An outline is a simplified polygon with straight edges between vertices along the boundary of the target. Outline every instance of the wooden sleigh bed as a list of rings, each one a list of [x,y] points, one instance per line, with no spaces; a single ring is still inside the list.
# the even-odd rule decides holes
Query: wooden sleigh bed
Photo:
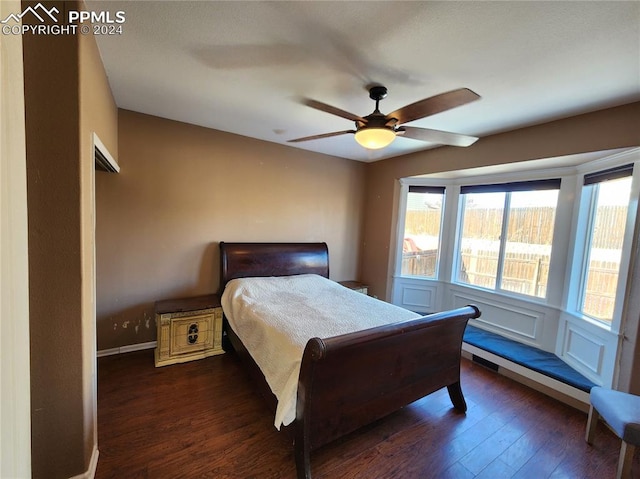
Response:
[[[310,337],[304,349],[297,385],[297,400],[295,404],[295,420],[284,429],[293,436],[294,452],[298,478],[311,478],[310,465],[311,451],[397,410],[445,386],[455,408],[461,411],[467,410],[460,384],[460,363],[462,338],[468,319],[480,317],[480,311],[474,305],[461,308],[327,338]],[[329,278],[328,248],[325,243],[222,243],[220,244],[221,262],[221,295],[229,281],[238,278],[258,278],[312,274]],[[225,318],[225,335],[274,411],[278,403],[262,372],[241,340]]]

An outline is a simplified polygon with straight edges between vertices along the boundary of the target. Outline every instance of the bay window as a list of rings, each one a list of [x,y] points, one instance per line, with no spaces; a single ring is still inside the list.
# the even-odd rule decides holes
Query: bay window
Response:
[[[418,312],[440,311],[470,304],[478,305],[484,315],[470,324],[516,341],[554,353],[574,369],[598,384],[610,387],[614,384],[621,337],[628,324],[637,328],[639,251],[638,226],[640,195],[640,147],[549,159],[533,160],[525,165],[499,165],[401,179],[392,295],[393,303]]]

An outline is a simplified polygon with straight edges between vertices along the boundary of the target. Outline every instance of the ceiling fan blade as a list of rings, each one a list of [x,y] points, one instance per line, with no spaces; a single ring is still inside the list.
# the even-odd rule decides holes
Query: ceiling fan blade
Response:
[[[480,99],[480,96],[474,92],[466,88],[459,89],[437,95],[414,103],[403,107],[385,116],[388,118],[396,118],[398,125],[439,113]]]
[[[304,104],[315,109],[335,115],[350,120],[358,122],[366,123],[365,119],[359,116],[324,103],[315,100],[309,99],[304,100]]]
[[[403,126],[398,129],[398,133],[407,138],[435,143],[445,145],[464,147],[470,146],[479,139],[476,137],[453,133],[436,130],[422,128]]]
[[[357,131],[355,130],[346,130],[342,131],[328,133],[310,136],[289,140],[286,141],[290,142],[301,142],[311,140],[326,138],[345,134],[354,133]]]

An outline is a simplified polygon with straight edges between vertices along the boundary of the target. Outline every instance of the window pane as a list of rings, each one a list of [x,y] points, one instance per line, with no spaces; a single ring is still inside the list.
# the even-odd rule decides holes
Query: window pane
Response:
[[[596,184],[590,187],[596,189],[596,198],[590,240],[587,248],[588,254],[587,272],[584,284],[582,307],[582,312],[587,315],[610,323],[613,318],[613,314],[621,257],[631,185],[631,176],[619,179]]]
[[[407,205],[405,221],[401,275],[416,276],[435,278],[437,273],[437,263],[439,247],[443,199],[445,195],[438,193],[409,192],[407,198]]]
[[[459,269],[457,273],[457,281],[486,288],[495,289],[498,266],[498,259],[505,197],[505,193],[472,193],[461,195],[464,211],[460,248]]]
[[[553,235],[555,215],[559,190],[542,190],[515,192],[511,193],[503,271],[500,288],[504,290],[542,298],[546,297],[546,292]]]

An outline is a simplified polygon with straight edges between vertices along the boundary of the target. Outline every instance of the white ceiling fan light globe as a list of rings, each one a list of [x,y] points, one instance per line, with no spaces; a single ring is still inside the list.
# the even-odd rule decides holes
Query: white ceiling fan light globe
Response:
[[[370,149],[380,149],[385,147],[392,143],[396,136],[395,132],[393,130],[386,128],[375,128],[362,128],[355,133],[355,138],[358,143],[365,148]]]

